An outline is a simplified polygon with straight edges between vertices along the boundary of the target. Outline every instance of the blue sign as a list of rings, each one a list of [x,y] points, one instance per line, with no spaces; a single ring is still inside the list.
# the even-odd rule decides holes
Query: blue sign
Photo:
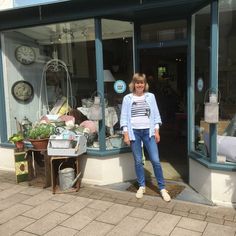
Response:
[[[125,92],[126,90],[126,83],[122,80],[117,80],[114,84],[114,88],[115,92],[120,94]]]

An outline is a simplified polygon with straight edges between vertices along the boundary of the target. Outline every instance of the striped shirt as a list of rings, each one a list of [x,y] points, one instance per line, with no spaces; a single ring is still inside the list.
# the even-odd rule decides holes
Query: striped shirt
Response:
[[[150,108],[148,104],[145,100],[145,96],[135,96],[134,94],[133,98],[133,102],[131,108],[131,124],[133,129],[145,129],[150,128],[150,118],[149,120],[150,114]]]

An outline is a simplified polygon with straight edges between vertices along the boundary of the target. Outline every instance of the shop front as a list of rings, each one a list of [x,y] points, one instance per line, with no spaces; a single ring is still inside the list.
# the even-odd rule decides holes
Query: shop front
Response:
[[[14,169],[13,148],[8,141],[9,137],[20,129],[25,120],[35,123],[44,115],[63,115],[68,113],[75,118],[75,124],[80,128],[89,130],[86,155],[82,156],[83,182],[102,185],[134,179],[133,160],[129,148],[123,142],[119,122],[120,110],[123,96],[129,92],[128,85],[133,73],[138,70],[153,76],[158,88],[153,91],[161,95],[162,101],[163,119],[172,127],[186,137],[186,156],[188,156],[188,183],[199,192],[214,202],[224,204],[236,202],[234,183],[236,179],[235,171],[235,107],[236,101],[235,94],[236,86],[234,82],[236,61],[236,49],[233,43],[235,37],[234,24],[236,13],[236,5],[230,1],[214,1],[198,0],[193,2],[187,1],[118,1],[92,1],[67,1],[51,2],[19,7],[0,11],[1,28],[0,91],[1,122],[0,126],[1,144],[1,169]],[[204,110],[210,96],[216,97],[219,116],[216,122],[206,121]],[[94,103],[98,105],[100,114],[91,113]]]

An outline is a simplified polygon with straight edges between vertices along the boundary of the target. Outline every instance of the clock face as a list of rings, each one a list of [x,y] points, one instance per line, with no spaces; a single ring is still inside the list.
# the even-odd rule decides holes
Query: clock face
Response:
[[[17,47],[15,52],[15,56],[17,60],[18,61],[23,64],[26,65],[32,64],[35,60],[36,56],[34,51],[32,47],[27,46],[23,45],[20,45],[22,46]]]
[[[32,99],[34,94],[33,88],[32,86],[29,82],[25,81],[21,80],[23,81],[18,81],[13,84],[12,89],[12,94],[16,100],[21,101],[28,101]]]

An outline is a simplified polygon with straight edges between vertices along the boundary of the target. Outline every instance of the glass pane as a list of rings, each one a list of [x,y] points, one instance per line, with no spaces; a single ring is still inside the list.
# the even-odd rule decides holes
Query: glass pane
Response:
[[[75,117],[75,123],[79,125],[87,119],[86,114],[77,110],[81,105],[84,98],[91,98],[92,94],[96,89],[96,74],[94,32],[94,19],[84,20],[26,28],[11,30],[7,31],[2,34],[3,50],[4,77],[6,100],[6,109],[8,128],[8,135],[15,133],[21,129],[21,124],[25,117],[34,123],[40,119],[41,115],[49,114],[54,114],[61,115],[68,112]],[[70,107],[67,110],[67,100]]]
[[[218,155],[222,155],[224,160],[232,162],[236,162],[236,137],[235,139],[236,133],[236,48],[235,44],[236,38],[236,2],[227,0],[221,1],[219,3],[219,80],[220,102],[220,120],[218,124],[218,134],[217,139],[218,151]],[[228,137],[222,137],[222,135],[226,135]]]
[[[141,41],[146,42],[156,42],[160,41],[177,40],[185,39],[187,35],[187,30],[186,21],[184,20],[181,20],[177,21],[171,21],[159,23],[150,24],[146,24],[141,26]]]
[[[210,42],[210,8],[211,7],[207,6],[195,14],[195,72],[195,150],[206,156],[208,155],[207,144],[206,146],[204,142],[204,138],[208,133],[209,129],[209,125],[204,121],[204,97],[206,92],[209,87],[209,69],[210,67],[209,62],[210,50],[209,52]]]
[[[123,97],[128,91],[128,85],[132,76],[133,72],[133,24],[129,22],[116,21],[112,20],[107,20],[105,18],[102,22],[103,48],[104,64],[104,80],[105,102],[106,107],[105,110],[106,138],[106,146],[107,150],[111,149],[124,147],[121,130],[120,131],[119,121],[121,105]],[[126,87],[126,89],[120,89],[123,83]],[[116,81],[120,81],[118,87],[116,82]]]

